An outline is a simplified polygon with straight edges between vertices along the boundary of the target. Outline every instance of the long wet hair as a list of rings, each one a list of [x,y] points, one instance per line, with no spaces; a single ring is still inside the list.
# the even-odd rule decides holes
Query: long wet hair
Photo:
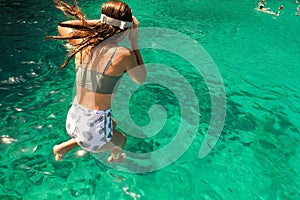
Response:
[[[59,40],[82,39],[82,42],[74,46],[73,50],[69,50],[68,58],[64,62],[59,69],[65,68],[70,61],[77,53],[81,51],[87,47],[91,47],[93,48],[105,40],[109,38],[114,35],[126,30],[126,29],[122,30],[118,27],[103,23],[99,22],[93,25],[89,25],[86,20],[85,15],[80,9],[76,0],[74,0],[74,5],[72,6],[63,1],[59,0],[53,0],[56,8],[62,11],[68,17],[75,18],[83,23],[79,25],[74,25],[70,24],[58,23],[59,26],[64,27],[71,28],[74,30],[71,34],[66,37],[58,36],[45,36],[48,38]],[[126,3],[119,1],[109,1],[111,2],[104,3],[101,8],[101,13],[109,17],[120,20],[125,21],[132,22],[132,13],[130,7]]]

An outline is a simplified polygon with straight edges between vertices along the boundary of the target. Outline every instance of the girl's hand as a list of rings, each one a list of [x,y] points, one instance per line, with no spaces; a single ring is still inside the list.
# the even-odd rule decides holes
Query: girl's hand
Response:
[[[135,48],[137,45],[138,33],[138,29],[139,23],[137,19],[133,16],[132,18],[133,22],[133,26],[130,29],[129,35],[129,39],[131,46]]]

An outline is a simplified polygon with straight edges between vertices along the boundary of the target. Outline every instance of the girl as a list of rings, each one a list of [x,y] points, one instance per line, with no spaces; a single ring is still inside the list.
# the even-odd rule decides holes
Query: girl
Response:
[[[112,113],[111,108],[113,95],[116,91],[120,79],[125,71],[135,83],[139,84],[144,82],[146,75],[146,71],[142,57],[138,48],[138,44],[137,39],[139,22],[132,14],[131,10],[126,3],[118,1],[112,1],[103,4],[101,8],[101,15],[100,20],[86,20],[84,15],[74,0],[74,7],[60,0],[54,0],[56,8],[62,10],[65,14],[69,14],[77,19],[63,22],[58,24],[58,31],[61,36],[48,36],[48,38],[65,40],[74,47],[70,52],[68,57],[59,69],[64,68],[75,55],[76,75],[76,95],[67,116],[66,126],[67,132],[71,139],[53,147],[53,152],[57,161],[61,159],[65,154],[78,145],[85,150],[94,153],[110,150],[112,155],[108,157],[108,162],[117,162],[122,163],[125,159],[125,155],[122,151],[126,142],[126,136],[115,129],[116,123],[112,117]],[[128,36],[130,43],[131,49],[126,48],[117,44]]]

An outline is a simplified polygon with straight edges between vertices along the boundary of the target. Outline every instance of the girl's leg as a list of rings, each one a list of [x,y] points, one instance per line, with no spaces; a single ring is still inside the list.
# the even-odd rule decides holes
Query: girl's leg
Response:
[[[108,158],[108,162],[117,162],[121,163],[124,162],[126,154],[122,152],[126,143],[126,136],[118,131],[116,129],[115,131],[116,123],[114,119],[112,120],[114,129],[113,134],[111,141],[104,145],[99,150],[99,152],[102,152],[106,150],[110,150],[112,155]],[[55,156],[55,160],[57,161],[61,160],[64,155],[74,148],[78,146],[77,141],[76,143],[75,139],[71,139],[67,141],[53,147],[53,152]]]
[[[123,163],[125,160],[126,154],[122,152],[126,143],[126,136],[118,131],[114,131],[114,136],[110,142],[115,146],[111,148],[110,147],[111,154],[112,155],[108,157],[108,162],[116,162]]]
[[[108,162],[117,162],[122,163],[126,160],[125,159],[126,154],[122,152],[124,148],[126,141],[126,136],[118,131],[114,130],[112,139],[111,140],[111,141],[101,147],[98,152],[102,152],[108,150],[112,151],[111,152],[111,156],[108,157]]]
[[[113,135],[111,141],[104,145],[103,145],[99,151],[100,152],[107,150],[110,150],[111,152],[111,156],[108,157],[108,162],[117,162],[121,163],[125,161],[125,158],[126,154],[122,152],[126,143],[126,135],[119,132],[120,131],[115,130],[116,124],[115,120],[113,119],[112,118],[113,124]]]
[[[55,145],[53,148],[53,152],[55,156],[55,160],[57,161],[61,160],[64,155],[74,148],[78,146],[77,141],[76,143],[75,139],[71,139],[58,145]]]

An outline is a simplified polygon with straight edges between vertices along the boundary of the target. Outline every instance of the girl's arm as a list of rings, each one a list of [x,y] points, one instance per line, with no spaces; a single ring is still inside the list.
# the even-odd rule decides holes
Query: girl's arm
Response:
[[[139,84],[143,83],[145,81],[146,77],[146,70],[142,56],[141,56],[137,41],[138,37],[138,29],[139,23],[135,17],[133,17],[133,26],[129,34],[129,39],[132,53],[131,56],[131,65],[128,66],[130,66],[127,70],[127,72],[133,81]]]

